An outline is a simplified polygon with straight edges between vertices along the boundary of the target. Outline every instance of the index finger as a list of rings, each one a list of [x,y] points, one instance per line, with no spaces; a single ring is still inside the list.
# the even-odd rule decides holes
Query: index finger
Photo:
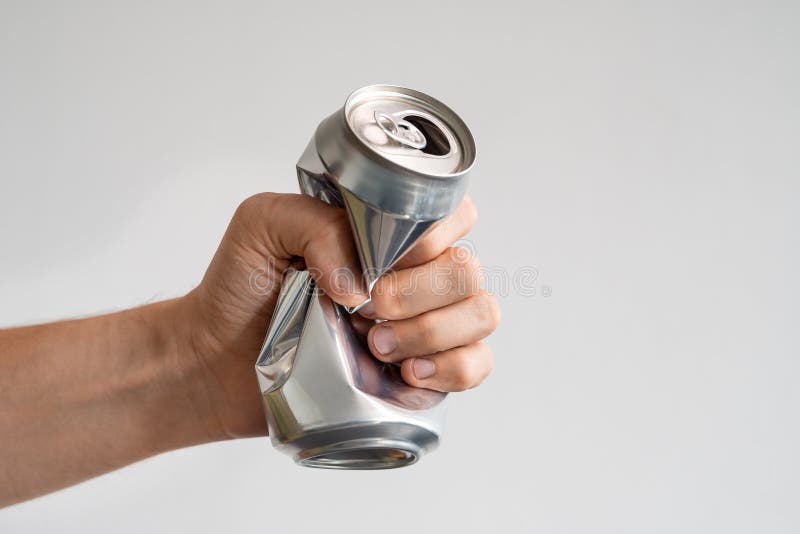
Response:
[[[477,211],[475,205],[470,197],[466,195],[456,211],[440,222],[426,234],[398,261],[394,268],[398,270],[425,264],[437,258],[458,240],[468,234],[474,226],[477,220]]]

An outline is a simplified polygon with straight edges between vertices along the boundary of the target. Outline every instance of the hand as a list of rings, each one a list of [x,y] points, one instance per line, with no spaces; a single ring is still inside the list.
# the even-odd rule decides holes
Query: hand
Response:
[[[343,268],[360,273],[346,212],[304,195],[267,193],[250,197],[239,206],[201,284],[181,301],[182,316],[186,319],[189,349],[181,352],[202,368],[204,403],[212,413],[220,438],[263,435],[267,429],[253,367],[278,296],[282,275],[294,257],[301,256],[321,287],[335,302],[354,307],[367,297],[363,288],[340,288],[333,273]],[[421,240],[396,266],[395,271],[382,277],[374,287],[372,304],[362,311],[363,317],[387,319],[383,322],[355,321],[368,335],[369,348],[377,358],[387,362],[402,362],[402,376],[410,385],[446,391],[460,391],[479,385],[492,369],[492,353],[481,340],[497,327],[500,310],[494,297],[480,289],[480,268],[477,260],[464,249],[449,247],[473,228],[477,211],[468,197],[458,209]]]

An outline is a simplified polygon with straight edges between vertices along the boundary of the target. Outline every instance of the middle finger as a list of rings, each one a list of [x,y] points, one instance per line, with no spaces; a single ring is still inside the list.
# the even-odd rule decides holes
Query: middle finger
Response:
[[[479,292],[482,280],[480,265],[476,257],[467,249],[455,247],[449,249],[433,261],[421,266],[388,273],[379,278],[372,290],[371,301],[361,312],[365,317],[396,320],[407,318],[460,301]]]

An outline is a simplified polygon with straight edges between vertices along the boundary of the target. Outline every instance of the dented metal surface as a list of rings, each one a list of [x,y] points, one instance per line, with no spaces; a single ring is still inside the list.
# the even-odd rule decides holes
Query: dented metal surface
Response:
[[[318,289],[308,271],[288,271],[256,368],[272,440],[276,448],[292,456],[300,465],[345,469],[381,469],[409,465],[437,446],[444,421],[444,393],[411,387],[403,381],[396,366],[380,362],[371,355],[363,337],[352,326],[349,314],[355,311],[336,304]],[[364,87],[351,94],[342,108],[322,122],[296,166],[302,192],[347,210],[368,290],[434,225],[455,210],[465,195],[467,176],[476,156],[473,138],[461,119],[441,102],[411,89],[385,85]]]

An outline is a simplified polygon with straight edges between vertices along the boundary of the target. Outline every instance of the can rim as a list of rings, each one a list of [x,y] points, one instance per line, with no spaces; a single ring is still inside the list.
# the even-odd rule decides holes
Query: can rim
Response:
[[[470,172],[474,165],[477,157],[476,146],[472,133],[466,124],[454,110],[439,100],[426,93],[395,84],[372,84],[358,88],[349,94],[340,112],[346,127],[347,133],[353,137],[359,149],[367,154],[379,157],[382,165],[421,177],[444,179],[460,178]],[[404,166],[390,159],[380,152],[361,140],[354,130],[347,117],[354,99],[363,93],[370,91],[391,91],[409,96],[426,103],[444,112],[447,116],[439,118],[449,125],[452,120],[457,128],[450,126],[453,134],[462,145],[462,150],[465,155],[465,162],[468,156],[468,164],[457,172],[445,173],[424,172]]]

